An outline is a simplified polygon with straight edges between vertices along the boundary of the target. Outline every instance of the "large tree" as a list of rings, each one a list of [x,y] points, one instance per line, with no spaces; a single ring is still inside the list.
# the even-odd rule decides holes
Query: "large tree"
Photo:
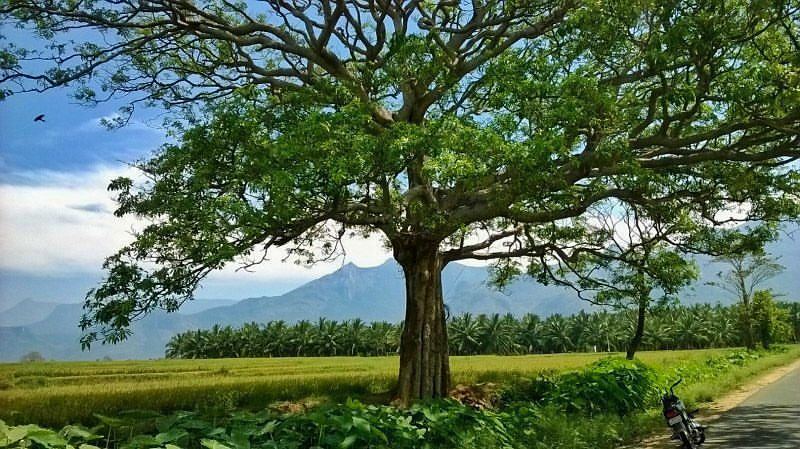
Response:
[[[401,349],[398,394],[402,401],[445,395],[450,377],[440,270],[455,260],[568,259],[579,253],[584,241],[593,239],[581,218],[589,207],[606,201],[672,209],[706,227],[733,220],[774,219],[797,213],[800,106],[800,18],[797,0],[761,2],[731,0],[590,2],[567,0],[429,2],[384,0],[340,1],[314,0],[232,2],[225,0],[0,0],[1,19],[33,28],[56,43],[39,52],[7,45],[0,58],[4,95],[74,84],[78,97],[90,103],[127,94],[132,106],[142,101],[194,113],[179,140],[140,165],[149,181],[137,187],[131,180],[116,180],[111,187],[120,192],[119,214],[134,214],[154,220],[131,244],[107,260],[108,279],[86,298],[85,341],[124,339],[132,320],[156,308],[177,309],[207,274],[245,255],[253,263],[272,246],[291,245],[299,254],[313,256],[315,246],[331,255],[347,230],[382,233],[405,273],[407,302]],[[69,42],[88,35],[90,42]]]

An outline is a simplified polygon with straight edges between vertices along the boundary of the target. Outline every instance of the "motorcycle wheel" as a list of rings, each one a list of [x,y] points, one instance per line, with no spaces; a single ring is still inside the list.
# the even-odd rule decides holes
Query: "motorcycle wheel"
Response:
[[[682,449],[695,449],[695,445],[692,440],[689,436],[682,432],[680,433],[680,437],[682,444]]]
[[[705,435],[704,428],[703,430],[702,428],[698,430],[698,432],[695,443],[699,446],[699,445],[703,444],[706,438]]]

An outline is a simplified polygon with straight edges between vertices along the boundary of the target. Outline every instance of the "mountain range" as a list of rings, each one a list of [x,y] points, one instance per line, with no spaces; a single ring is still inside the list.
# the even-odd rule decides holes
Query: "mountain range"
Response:
[[[0,313],[0,361],[15,361],[30,351],[38,351],[47,359],[70,360],[91,360],[107,357],[115,359],[145,359],[163,357],[165,343],[175,334],[190,329],[211,327],[215,324],[238,326],[247,322],[315,320],[321,317],[337,320],[360,318],[366,321],[382,321],[399,322],[404,316],[404,283],[399,265],[391,259],[379,266],[366,268],[348,264],[331,274],[318,278],[282,295],[233,300],[197,300],[186,303],[178,313],[156,312],[134,324],[132,336],[125,342],[115,345],[97,345],[87,352],[81,351],[77,324],[82,311],[81,304],[59,304],[54,302],[26,300]],[[566,315],[589,309],[589,304],[580,300],[570,291],[560,287],[540,285],[530,278],[519,278],[501,292],[488,284],[489,271],[488,267],[470,266],[455,263],[447,266],[443,273],[443,292],[451,314],[470,313],[511,313],[515,315],[534,313],[544,317],[554,314]],[[794,295],[795,301],[800,290],[800,243],[789,234],[769,246],[770,253],[779,257],[786,270],[772,280],[769,286],[779,293]],[[688,303],[732,302],[731,298],[719,289],[708,285],[724,267],[706,258],[698,258],[702,278],[682,295],[682,301]]]

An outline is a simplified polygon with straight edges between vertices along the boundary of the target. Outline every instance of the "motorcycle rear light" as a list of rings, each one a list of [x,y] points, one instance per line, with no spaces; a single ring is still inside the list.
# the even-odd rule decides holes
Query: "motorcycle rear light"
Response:
[[[675,409],[667,409],[664,413],[665,417],[670,418],[672,418],[679,415],[679,412]]]

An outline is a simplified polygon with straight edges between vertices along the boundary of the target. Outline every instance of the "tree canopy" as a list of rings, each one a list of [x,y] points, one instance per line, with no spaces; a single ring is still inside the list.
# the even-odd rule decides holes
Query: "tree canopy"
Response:
[[[125,94],[133,105],[143,102],[186,112],[179,141],[139,164],[149,181],[142,186],[121,178],[110,185],[119,195],[119,214],[134,214],[154,220],[133,243],[107,260],[108,279],[86,298],[85,341],[124,339],[131,320],[159,306],[174,311],[208,273],[244,255],[254,263],[272,246],[291,245],[302,256],[334,256],[347,230],[382,233],[405,272],[408,301],[401,357],[400,396],[404,399],[441,395],[447,388],[448,369],[440,270],[447,263],[462,259],[521,260],[534,266],[572,259],[608,246],[585,217],[588,209],[606,203],[628,203],[658,222],[685,221],[694,224],[693,236],[735,221],[773,221],[798,215],[800,183],[800,4],[796,1],[576,1],[572,0],[437,2],[403,1],[302,1],[150,0],[80,1],[0,0],[1,17],[32,28],[55,43],[40,52],[7,45],[0,57],[4,95],[74,84],[77,97],[90,103]],[[62,37],[80,28],[100,33],[104,38],[70,44]],[[42,60],[53,63],[41,73]]]

